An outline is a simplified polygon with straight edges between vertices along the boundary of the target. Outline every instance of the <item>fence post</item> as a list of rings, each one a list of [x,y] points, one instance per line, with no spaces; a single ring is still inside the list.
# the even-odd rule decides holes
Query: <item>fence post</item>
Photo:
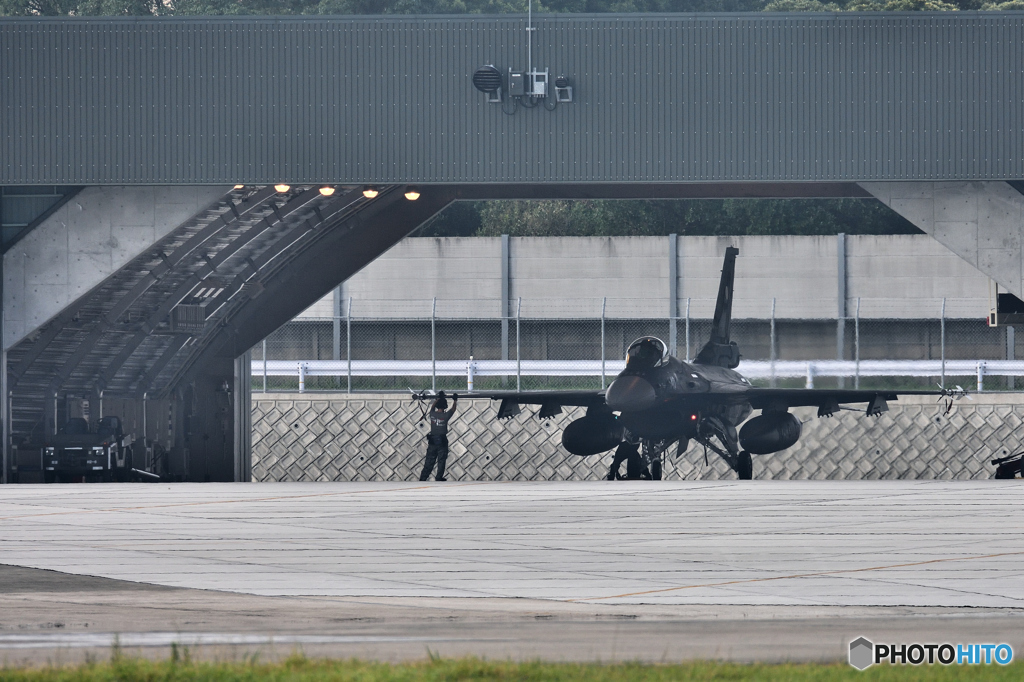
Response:
[[[521,297],[518,297],[516,315],[516,346],[517,368],[517,372],[516,376],[517,380],[517,391],[521,391],[521,332],[520,322],[521,306]]]
[[[340,360],[341,346],[341,284],[334,289],[333,298],[333,313],[332,336],[332,359],[336,361]]]
[[[472,392],[474,389],[474,372],[475,368],[474,363],[474,357],[471,355],[467,364],[467,391]]]
[[[985,362],[978,362],[977,367],[977,392],[982,392],[984,385],[984,374]]]
[[[1011,325],[1005,325],[1006,335],[1006,360],[1011,361],[1015,360],[1015,328]],[[1015,377],[1011,374],[1006,375],[1006,388],[1009,390],[1015,390]]]
[[[806,372],[805,388],[810,389],[814,389],[814,370],[813,363],[808,362]]]
[[[940,316],[940,344],[941,372],[940,387],[945,389],[946,347],[946,328],[945,319],[946,299],[945,296],[942,300]]]
[[[776,362],[777,358],[776,333],[776,298],[773,296],[771,305],[770,328],[770,363],[771,367],[770,382],[770,387],[776,387]]]
[[[501,238],[501,261],[500,265],[501,281],[501,359],[507,361],[509,357],[509,313],[510,303],[509,299],[510,293],[510,252],[509,235],[503,234]],[[502,375],[501,382],[503,388],[507,386],[507,375]]]
[[[690,362],[690,308],[691,298],[688,297],[686,302],[685,317],[685,346],[686,344],[685,354],[686,362]]]
[[[432,391],[436,391],[436,296],[432,300],[431,327],[431,351],[432,373]]]
[[[855,354],[855,389],[859,389],[859,380],[860,376],[859,372],[860,354],[859,316],[860,314],[861,300],[858,296],[855,314],[855,346],[854,350]]]
[[[837,290],[838,294],[837,301],[836,360],[845,360],[845,323],[847,315],[846,296],[847,292],[846,281],[847,277],[846,268],[846,233],[839,233],[837,237]],[[840,376],[836,379],[838,388],[845,388],[845,377]]]
[[[263,371],[263,393],[267,393],[267,341],[265,338],[262,342],[262,349]]]
[[[346,348],[347,370],[347,393],[352,393],[352,369],[351,346],[351,327],[352,297],[349,297],[346,315]]]
[[[606,369],[605,333],[606,297],[602,299],[601,320],[601,388],[603,391],[605,387]]]
[[[305,392],[305,383],[306,363],[300,362],[298,366],[299,380],[299,392],[300,394]]]
[[[669,323],[669,346],[671,355],[678,356],[677,322],[678,314],[678,288],[678,236],[675,232],[669,235],[669,261],[668,265],[669,283],[668,299]]]

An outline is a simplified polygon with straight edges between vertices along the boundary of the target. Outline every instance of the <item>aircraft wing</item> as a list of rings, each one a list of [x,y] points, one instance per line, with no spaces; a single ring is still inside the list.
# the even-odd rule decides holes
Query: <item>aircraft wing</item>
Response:
[[[587,407],[605,404],[605,390],[595,390],[588,391],[559,390],[545,391],[501,391],[457,392],[459,398],[483,398],[501,401],[498,411],[498,419],[512,417],[519,413],[519,405],[541,405],[541,410],[538,416],[542,418],[555,416],[560,413],[562,407]],[[428,393],[414,394],[415,398],[426,399],[434,397]]]
[[[830,415],[840,410],[840,405],[853,404],[867,404],[866,411],[868,415],[876,415],[888,410],[887,401],[898,399],[899,395],[932,395],[941,398],[950,392],[936,391],[855,390],[839,389],[797,389],[751,388],[744,394],[754,409],[781,409],[795,407],[817,407],[819,416]]]

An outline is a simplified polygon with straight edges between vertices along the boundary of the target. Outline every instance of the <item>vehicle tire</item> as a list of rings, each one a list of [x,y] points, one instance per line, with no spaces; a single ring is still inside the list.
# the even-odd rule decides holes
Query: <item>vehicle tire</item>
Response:
[[[746,451],[741,451],[738,456],[738,466],[737,473],[740,480],[752,480],[752,459],[750,453]]]

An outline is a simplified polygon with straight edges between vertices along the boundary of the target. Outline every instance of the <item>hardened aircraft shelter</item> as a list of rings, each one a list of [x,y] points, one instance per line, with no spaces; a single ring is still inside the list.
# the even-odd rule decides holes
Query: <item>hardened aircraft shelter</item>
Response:
[[[249,382],[246,351],[453,201],[501,198],[877,197],[1018,296],[1023,295],[1024,155],[1024,12],[884,14],[541,15],[528,34],[525,16],[130,19],[3,19],[0,24],[0,169],[3,251],[4,481],[9,473],[15,444],[38,442],[88,401],[99,413],[120,414],[168,458],[170,470],[189,480],[249,480]]]

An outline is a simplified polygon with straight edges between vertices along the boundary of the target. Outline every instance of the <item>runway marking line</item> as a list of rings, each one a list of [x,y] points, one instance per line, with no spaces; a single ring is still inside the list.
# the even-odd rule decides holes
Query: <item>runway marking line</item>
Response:
[[[437,486],[415,486],[410,488],[382,489],[342,492],[295,495],[287,495],[255,498],[206,501],[186,503],[93,509],[76,509],[58,512],[52,512],[6,516],[0,516],[0,520],[8,520],[62,515],[126,511],[197,506],[297,499],[388,492],[400,492],[429,489],[435,489]],[[490,482],[465,482],[450,487],[464,487],[476,485],[483,485]]]
[[[691,589],[755,583],[782,580],[857,573],[899,568],[921,566],[931,564],[949,562],[1023,555],[1023,551],[939,559],[899,564],[821,572],[729,581],[682,586],[634,592],[600,597],[578,598],[561,600],[567,602],[586,602],[656,594]]]

